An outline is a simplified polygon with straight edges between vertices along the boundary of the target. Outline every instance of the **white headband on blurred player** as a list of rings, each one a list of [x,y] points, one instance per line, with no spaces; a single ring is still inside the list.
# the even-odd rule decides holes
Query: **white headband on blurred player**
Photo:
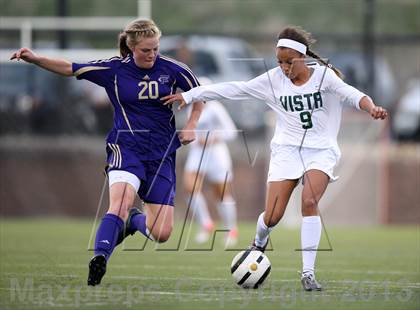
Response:
[[[297,41],[289,39],[280,39],[277,44],[277,47],[285,47],[293,49],[305,55],[306,55],[307,47],[303,44]]]

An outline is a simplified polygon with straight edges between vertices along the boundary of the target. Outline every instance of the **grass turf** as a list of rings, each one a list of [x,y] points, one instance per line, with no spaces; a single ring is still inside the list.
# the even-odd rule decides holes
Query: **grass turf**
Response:
[[[338,228],[328,229],[332,247],[331,252],[324,233],[321,243],[317,261],[317,277],[326,290],[319,292],[302,292],[298,272],[301,265],[301,252],[295,250],[299,248],[300,231],[278,227],[272,234],[273,251],[266,252],[272,263],[272,271],[264,286],[257,290],[243,290],[233,283],[230,273],[230,262],[240,248],[246,247],[254,235],[255,223],[240,224],[241,239],[237,250],[225,251],[221,245],[222,237],[217,234],[213,250],[208,250],[210,243],[200,247],[193,242],[188,242],[189,226],[185,229],[180,243],[182,223],[177,223],[170,241],[155,248],[156,244],[148,243],[142,251],[145,238],[138,234],[126,240],[124,250],[117,248],[108,264],[108,270],[101,285],[93,288],[86,285],[87,264],[92,254],[88,249],[93,223],[85,220],[56,219],[38,220],[31,219],[23,220],[1,219],[0,226],[0,309],[123,309],[127,308],[158,309],[302,309],[420,309],[420,234],[418,226],[406,227]]]

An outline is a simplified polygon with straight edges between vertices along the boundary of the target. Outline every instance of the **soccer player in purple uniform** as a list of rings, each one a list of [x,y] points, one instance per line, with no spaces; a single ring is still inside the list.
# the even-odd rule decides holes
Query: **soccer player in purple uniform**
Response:
[[[195,102],[191,115],[179,136],[176,132],[173,110],[162,104],[160,98],[174,93],[178,87],[185,91],[199,85],[198,80],[187,66],[174,60],[159,54],[159,40],[162,33],[152,20],[135,20],[129,24],[119,36],[119,44],[121,56],[87,63],[73,63],[60,59],[53,59],[38,55],[26,48],[22,48],[13,54],[11,59],[23,60],[64,76],[75,76],[79,79],[85,79],[105,88],[114,109],[114,126],[107,138],[107,171],[110,190],[110,203],[108,211],[103,217],[96,234],[94,255],[89,264],[88,285],[98,285],[106,271],[107,262],[115,247],[127,236],[139,231],[148,238],[157,242],[165,242],[170,236],[173,225],[173,212],[176,179],[175,170],[175,159],[176,149],[195,140],[194,131],[202,110],[202,102]],[[145,204],[145,214],[132,207],[137,193]]]

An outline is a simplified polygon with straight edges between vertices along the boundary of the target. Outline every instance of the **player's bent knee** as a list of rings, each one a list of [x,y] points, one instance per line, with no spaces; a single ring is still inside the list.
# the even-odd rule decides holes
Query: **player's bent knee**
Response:
[[[317,204],[317,201],[313,198],[307,198],[303,199],[303,207],[306,208],[316,208]]]
[[[302,214],[305,215],[313,215],[317,213],[317,201],[313,198],[307,198],[302,200]]]
[[[171,233],[172,230],[164,230],[157,234],[156,235],[152,234],[153,238],[156,241],[154,242],[162,243],[166,242],[170,237]]]
[[[184,181],[184,188],[187,193],[192,193],[194,189],[194,187],[192,183],[193,182],[191,182],[187,180],[188,181]]]

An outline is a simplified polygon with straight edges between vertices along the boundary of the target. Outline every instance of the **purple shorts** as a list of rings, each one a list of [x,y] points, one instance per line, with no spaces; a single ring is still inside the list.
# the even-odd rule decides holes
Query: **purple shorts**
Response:
[[[176,186],[176,175],[175,171],[176,151],[169,154],[164,158],[157,160],[140,160],[133,149],[125,148],[121,145],[112,144],[112,150],[108,143],[106,148],[107,154],[107,160],[108,166],[106,170],[108,172],[115,170],[127,171],[137,176],[141,182],[138,192],[139,197],[146,203],[174,206],[174,202]]]

